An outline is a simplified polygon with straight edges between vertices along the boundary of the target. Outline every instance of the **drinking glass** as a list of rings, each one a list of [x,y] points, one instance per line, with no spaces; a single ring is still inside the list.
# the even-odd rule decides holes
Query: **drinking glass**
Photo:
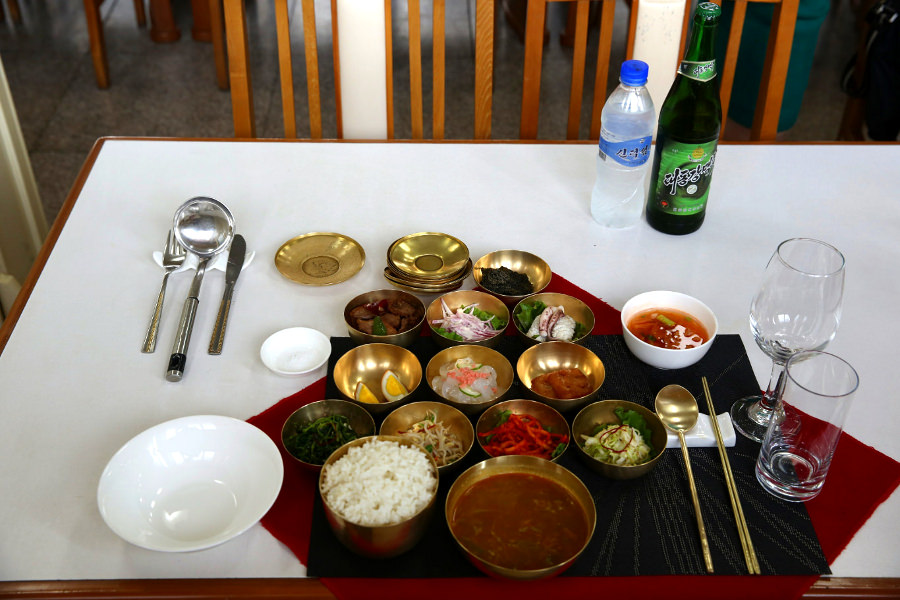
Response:
[[[766,393],[741,399],[734,403],[730,411],[735,428],[743,435],[756,441],[762,441],[772,413],[787,360],[796,352],[810,350],[821,350],[833,339],[840,321],[844,280],[844,257],[836,248],[824,242],[808,238],[792,238],[780,243],[768,263],[760,289],[751,302],[750,313],[750,325],[756,344],[774,361]]]
[[[756,477],[765,489],[777,497],[790,501],[804,501],[816,497],[821,491],[853,397],[859,382],[858,375],[851,365],[842,359],[825,351],[798,352],[790,358],[785,367],[786,378],[763,441],[756,467]]]

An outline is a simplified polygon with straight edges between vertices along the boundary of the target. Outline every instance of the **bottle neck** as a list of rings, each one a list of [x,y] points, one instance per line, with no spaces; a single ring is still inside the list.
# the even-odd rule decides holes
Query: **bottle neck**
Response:
[[[712,18],[706,18],[696,15],[694,21],[694,25],[691,35],[691,39],[678,70],[679,74],[696,81],[705,82],[715,79],[717,72],[715,57],[715,37],[718,23],[718,19]]]

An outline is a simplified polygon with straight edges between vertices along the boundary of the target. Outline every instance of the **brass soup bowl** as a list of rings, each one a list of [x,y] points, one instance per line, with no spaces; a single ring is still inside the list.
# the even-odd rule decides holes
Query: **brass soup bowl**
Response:
[[[458,409],[467,415],[474,415],[478,414],[490,406],[504,399],[508,394],[514,379],[514,372],[511,364],[505,356],[492,348],[466,344],[446,348],[437,353],[427,364],[425,370],[425,383],[434,394],[444,402]],[[494,368],[497,374],[498,394],[494,399],[480,402],[463,402],[443,396],[431,386],[434,379],[440,375],[441,366],[466,357],[472,358],[478,363],[489,365]]]
[[[518,338],[529,346],[537,345],[541,341],[527,336],[527,328],[523,328],[517,318],[524,304],[529,304],[539,301],[548,306],[563,306],[566,315],[570,316],[578,323],[584,327],[584,333],[570,341],[574,343],[581,344],[585,342],[595,325],[595,317],[590,307],[579,299],[565,294],[545,292],[526,297],[517,303],[512,312],[512,317]]]
[[[397,436],[383,436],[379,435],[355,440],[346,444],[333,453],[325,463],[319,476],[319,491],[328,523],[338,540],[352,552],[370,558],[389,558],[400,555],[413,547],[424,535],[435,508],[435,500],[438,487],[438,471],[431,456],[417,444],[411,440]],[[322,488],[329,466],[347,454],[350,448],[360,446],[373,439],[395,441],[403,445],[414,448],[427,457],[434,471],[435,479],[428,504],[416,514],[398,523],[387,525],[374,526],[355,523],[341,516],[329,503],[322,492]]]
[[[476,261],[473,266],[473,277],[477,285],[489,293],[501,299],[504,303],[512,305],[528,295],[540,292],[547,287],[552,277],[552,272],[548,264],[541,258],[528,252],[517,250],[501,250],[487,254]],[[498,269],[502,266],[514,271],[526,274],[532,285],[532,289],[529,294],[519,295],[504,295],[483,286],[482,281],[482,268]]]
[[[372,291],[356,296],[347,303],[343,313],[344,321],[351,339],[357,344],[376,343],[385,343],[408,347],[419,337],[424,321],[424,315],[425,307],[421,300],[412,294],[401,290],[394,290],[387,289]],[[350,312],[358,306],[381,301],[382,300],[403,300],[421,310],[422,316],[410,329],[393,335],[378,335],[366,333],[356,328],[352,323]]]
[[[331,416],[342,416],[347,418],[351,427],[358,437],[370,436],[375,434],[375,423],[371,414],[357,404],[337,399],[325,399],[307,404],[293,412],[284,423],[281,434],[281,443],[286,452],[291,456],[295,463],[305,468],[316,471],[320,470],[322,465],[304,461],[292,454],[285,443],[288,438],[297,430],[316,421],[320,418]]]
[[[473,290],[460,290],[445,294],[434,300],[426,310],[426,320],[430,328],[432,336],[438,345],[443,348],[464,344],[468,344],[489,347],[495,347],[500,341],[506,326],[499,328],[493,336],[484,340],[474,341],[458,341],[440,335],[437,331],[440,325],[433,324],[435,320],[443,319],[442,300],[453,313],[461,307],[477,304],[477,308],[492,314],[500,318],[508,325],[510,317],[509,310],[504,302],[489,293]]]
[[[422,370],[420,362],[412,352],[398,345],[379,343],[372,343],[359,346],[350,350],[336,361],[333,372],[334,381],[339,391],[350,401],[362,407],[374,415],[382,415],[407,402],[422,380]],[[387,370],[393,370],[410,393],[403,398],[386,403],[381,396],[381,380]],[[358,382],[362,382],[372,390],[382,401],[376,404],[365,403],[355,400],[355,392]]]
[[[531,456],[506,456],[487,459],[469,468],[460,475],[450,488],[445,503],[445,517],[451,533],[458,546],[471,563],[483,572],[496,577],[519,580],[530,580],[553,577],[565,571],[584,550],[592,537],[596,522],[596,510],[592,496],[586,487],[573,473],[554,463]],[[574,497],[577,507],[582,510],[587,523],[587,529],[585,538],[579,549],[570,556],[557,564],[538,569],[516,569],[494,564],[479,557],[458,538],[454,517],[459,500],[472,486],[492,476],[510,473],[524,473],[548,479],[562,486]],[[501,526],[498,531],[509,530]],[[544,552],[543,547],[536,551]]]
[[[457,471],[474,444],[475,437],[474,428],[468,418],[460,411],[450,405],[439,402],[421,401],[403,405],[396,409],[386,416],[379,430],[379,435],[400,435],[418,422],[422,421],[428,412],[435,413],[435,420],[441,422],[450,432],[458,438],[462,446],[462,455],[454,462],[444,465],[439,465],[438,470],[441,475]]]
[[[662,455],[667,443],[666,429],[656,413],[638,404],[622,400],[604,400],[584,407],[575,417],[572,424],[572,437],[579,456],[589,468],[609,478],[620,480],[633,479],[642,476],[651,471]],[[651,441],[654,453],[646,463],[630,466],[608,464],[594,458],[584,451],[582,435],[590,436],[598,425],[621,424],[620,420],[614,412],[616,408],[636,411],[642,415],[651,431]]]
[[[498,403],[487,409],[479,418],[475,427],[476,437],[479,446],[486,456],[491,456],[485,448],[482,435],[495,428],[502,412],[508,410],[513,414],[520,415],[527,414],[538,420],[544,428],[553,433],[566,435],[571,440],[570,428],[566,420],[560,412],[544,403],[532,400],[522,399],[514,399]],[[548,459],[557,462],[570,445],[567,441],[565,448],[555,457]]]
[[[590,350],[580,345],[568,342],[554,342],[539,343],[524,351],[517,362],[516,371],[528,397],[545,403],[562,412],[575,410],[595,399],[605,378],[605,368],[603,362]],[[556,399],[539,394],[531,389],[532,380],[542,374],[569,368],[581,369],[591,383],[591,392],[583,396],[572,399]]]

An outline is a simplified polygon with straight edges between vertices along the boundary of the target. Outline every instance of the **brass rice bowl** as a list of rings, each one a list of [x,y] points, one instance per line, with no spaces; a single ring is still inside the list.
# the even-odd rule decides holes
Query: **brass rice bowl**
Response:
[[[562,293],[549,293],[545,292],[526,297],[519,301],[515,306],[512,312],[512,318],[516,331],[517,337],[529,346],[537,345],[541,341],[526,336],[527,328],[523,328],[518,318],[523,305],[540,301],[547,306],[563,306],[566,315],[570,316],[583,327],[583,332],[571,341],[577,344],[583,344],[594,328],[595,322],[595,316],[589,306],[577,298]]]
[[[524,351],[517,361],[516,373],[523,386],[528,397],[545,403],[562,412],[572,411],[595,399],[605,378],[605,368],[603,362],[590,350],[580,345],[568,342],[554,342],[539,343]],[[539,394],[531,389],[532,380],[542,374],[569,368],[581,369],[591,383],[592,389],[590,393],[574,399],[556,399]]]
[[[362,407],[375,416],[382,415],[409,401],[422,379],[422,369],[418,358],[410,351],[397,345],[380,343],[372,343],[359,346],[350,350],[336,361],[333,371],[334,382],[340,392],[350,401]],[[387,370],[393,370],[410,393],[404,398],[385,402],[381,392],[381,379]],[[354,398],[358,382],[362,382],[372,390],[382,401],[376,404],[360,402]]]
[[[333,453],[325,463],[320,473],[318,487],[326,517],[331,528],[338,540],[352,552],[368,558],[389,558],[400,555],[413,547],[424,535],[435,508],[435,502],[438,485],[438,471],[431,456],[417,444],[411,440],[397,436],[384,436],[380,435],[357,439],[346,444]],[[427,457],[434,471],[435,479],[428,504],[416,514],[396,524],[384,525],[363,525],[346,519],[330,505],[322,491],[328,468],[347,453],[350,448],[360,446],[373,439],[394,441],[400,444],[414,448]]]
[[[488,254],[477,260],[473,266],[473,276],[477,285],[489,293],[499,298],[504,302],[511,305],[516,303],[528,295],[540,292],[547,287],[552,277],[552,272],[548,264],[541,258],[528,252],[517,250],[499,250]],[[513,271],[526,274],[532,285],[532,289],[528,294],[516,295],[507,295],[496,292],[484,286],[482,282],[482,269],[497,269],[501,267],[505,267]]]
[[[633,479],[642,476],[651,471],[662,455],[667,443],[667,435],[664,425],[655,412],[635,403],[622,400],[604,400],[584,407],[575,417],[572,424],[573,445],[577,447],[577,453],[589,468],[609,478],[620,480]],[[598,425],[620,424],[621,420],[614,412],[617,407],[641,413],[652,433],[651,438],[654,453],[648,461],[638,465],[629,466],[607,464],[591,456],[582,448],[583,442],[582,435],[590,436]]]
[[[486,574],[496,577],[517,580],[532,580],[553,577],[565,571],[585,549],[593,534],[596,524],[596,508],[590,492],[574,474],[557,464],[531,456],[505,456],[488,459],[477,464],[464,471],[451,486],[446,499],[444,509],[446,522],[458,546],[470,562]],[[545,478],[557,483],[570,492],[586,518],[587,526],[587,535],[579,550],[566,560],[554,565],[539,569],[522,570],[496,565],[480,558],[461,542],[454,527],[454,518],[456,507],[460,499],[473,485],[495,475],[511,474],[509,473],[523,473]]]
[[[436,421],[440,422],[453,434],[459,439],[462,445],[462,454],[455,462],[438,466],[439,473],[443,474],[456,471],[462,464],[465,457],[473,446],[475,437],[474,429],[470,421],[463,413],[452,406],[440,402],[422,401],[403,405],[396,409],[386,416],[379,430],[379,435],[400,435],[416,423],[422,421],[428,412],[434,413]]]
[[[374,435],[376,430],[374,420],[368,412],[357,404],[343,400],[335,399],[325,399],[307,404],[293,412],[284,423],[281,434],[281,445],[297,464],[305,468],[316,471],[320,470],[322,465],[310,462],[303,461],[289,450],[285,442],[297,430],[316,421],[320,418],[331,416],[342,416],[347,418],[351,427],[358,437],[364,437]]]
[[[425,317],[434,339],[439,346],[443,348],[464,344],[468,344],[493,348],[499,343],[505,329],[509,322],[510,314],[506,305],[498,298],[485,292],[473,290],[460,290],[445,294],[434,300],[427,308]],[[441,325],[435,325],[433,321],[443,319],[442,301],[454,312],[460,308],[477,304],[477,308],[492,314],[504,321],[506,325],[497,330],[493,336],[484,340],[476,341],[463,341],[455,340],[442,336],[437,330]]]
[[[513,414],[520,415],[527,414],[538,420],[545,429],[553,433],[564,434],[571,440],[570,428],[566,420],[560,412],[544,403],[532,400],[522,399],[513,399],[495,404],[489,408],[479,417],[475,427],[476,438],[479,446],[485,455],[492,456],[484,447],[483,435],[497,426],[501,415],[505,411],[509,411]],[[546,460],[557,462],[570,445],[568,440],[559,455]]]
[[[367,292],[359,295],[350,300],[344,309],[343,316],[350,338],[357,344],[376,343],[386,343],[406,347],[410,345],[419,337],[424,321],[424,315],[425,307],[421,300],[412,294],[401,290],[384,289]],[[378,335],[366,333],[353,326],[350,314],[352,310],[358,306],[381,301],[382,300],[402,300],[421,310],[422,316],[411,329],[392,335]]]
[[[428,363],[425,370],[425,382],[431,391],[444,402],[454,407],[467,415],[476,415],[488,407],[504,399],[508,394],[514,379],[514,372],[511,364],[505,356],[494,349],[483,346],[465,344],[446,348],[437,353]],[[461,402],[443,396],[432,387],[432,382],[440,373],[440,368],[444,365],[468,356],[481,364],[489,365],[494,368],[497,374],[498,394],[493,400],[478,402]]]

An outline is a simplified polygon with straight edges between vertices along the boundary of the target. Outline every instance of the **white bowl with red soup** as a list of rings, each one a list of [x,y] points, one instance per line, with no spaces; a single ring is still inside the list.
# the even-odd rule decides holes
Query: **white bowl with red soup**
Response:
[[[621,311],[621,318],[625,343],[631,352],[642,362],[661,369],[673,369],[682,368],[695,364],[706,354],[717,334],[718,324],[714,313],[708,306],[696,298],[682,293],[670,291],[650,291],[635,296],[626,302]]]

